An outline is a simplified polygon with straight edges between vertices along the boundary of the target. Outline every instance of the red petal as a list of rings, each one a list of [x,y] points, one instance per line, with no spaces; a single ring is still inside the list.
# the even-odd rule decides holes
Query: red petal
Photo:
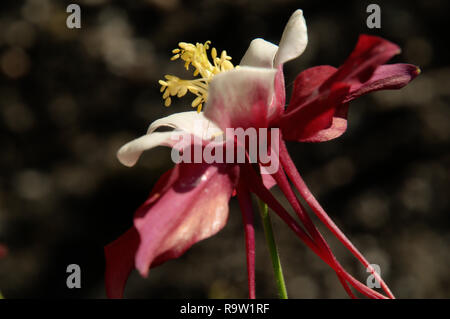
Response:
[[[297,189],[299,193],[317,216],[344,245],[365,267],[369,267],[369,263],[365,258],[351,242],[327,214],[307,187],[291,158],[284,142],[280,142],[280,160],[289,178]],[[377,273],[373,271],[373,274],[381,284],[382,288],[390,298],[395,298],[385,283]]]
[[[344,280],[351,284],[358,291],[371,298],[386,298],[386,297],[364,285],[349,274],[338,262],[332,264],[330,261],[317,246],[316,244],[294,219],[289,214],[273,196],[270,191],[266,189],[254,171],[250,164],[246,164],[245,167],[241,167],[242,178],[246,179],[251,190],[267,204],[279,217],[283,219],[292,231],[312,250],[331,267],[340,274]]]
[[[349,57],[333,76],[322,86],[329,87],[335,82],[339,81],[348,83],[350,82],[357,81],[362,83],[367,81],[372,75],[376,68],[390,59],[395,55],[401,52],[400,48],[395,44],[380,37],[365,35],[361,35],[359,38],[355,48]]]
[[[296,79],[292,98],[286,112],[277,123],[282,128],[284,137],[289,140],[316,142],[325,141],[338,137],[345,132],[347,125],[347,102],[361,95],[375,90],[400,88],[408,83],[418,74],[418,69],[413,66],[404,64],[390,66],[380,65],[401,51],[398,46],[388,41],[378,37],[361,35],[355,49],[343,65],[337,70],[327,65],[309,69],[301,73]],[[345,87],[349,90],[345,94]]]
[[[276,180],[279,187],[303,224],[315,242],[318,248],[330,261],[334,265],[338,268],[338,263],[336,258],[322,235],[314,224],[303,206],[296,196],[290,185],[284,170],[281,166],[280,168],[273,176]],[[355,298],[350,288],[344,278],[339,271],[335,271],[344,288],[351,298]],[[283,157],[289,156],[287,152],[280,152],[280,159],[283,160]]]
[[[283,65],[278,66],[274,81],[274,98],[269,108],[269,119],[268,117],[269,123],[273,119],[278,118],[284,111],[285,104],[286,102],[284,73],[283,72]]]
[[[106,293],[108,298],[122,298],[126,282],[132,269],[134,268],[134,257],[140,242],[138,233],[134,227],[132,227],[124,234],[113,242],[107,245],[104,250],[106,259],[105,280]]]
[[[318,94],[319,87],[332,75],[336,72],[337,69],[331,66],[325,65],[321,65],[323,66],[318,66],[307,69],[299,74],[295,80],[291,97],[289,104],[285,112],[289,112],[302,104],[309,98],[311,98]]]
[[[332,86],[329,92],[320,95],[313,102],[304,107],[297,109],[294,116],[285,117],[280,124],[283,136],[288,140],[293,140],[305,142],[319,142],[329,140],[337,137],[344,133],[347,127],[346,120],[348,104],[342,104],[343,99],[348,95],[350,86],[344,83],[338,82]]]
[[[249,299],[255,299],[255,237],[254,222],[252,204],[250,195],[249,191],[245,185],[239,185],[238,198],[239,204],[242,214],[244,226],[245,234],[246,246],[247,268],[249,295]]]
[[[363,83],[355,83],[351,86],[349,95],[346,97],[345,102],[348,102],[360,96],[374,91],[390,89],[399,89],[403,87],[413,80],[416,76],[420,74],[420,69],[414,65],[408,64],[393,64],[389,65],[382,65],[377,68],[369,80]]]
[[[226,223],[228,215],[228,202],[234,188],[237,174],[234,167],[223,165],[193,164],[179,164],[174,169],[178,177],[170,187],[160,196],[159,200],[153,203],[146,203],[136,212],[134,224],[140,236],[141,241],[135,257],[136,267],[143,276],[147,276],[150,266],[156,266],[170,259],[177,258],[195,243],[211,236],[218,232]]]

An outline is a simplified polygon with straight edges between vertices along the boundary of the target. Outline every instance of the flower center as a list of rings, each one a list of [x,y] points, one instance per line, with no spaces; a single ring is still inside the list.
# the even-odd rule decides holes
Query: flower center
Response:
[[[164,104],[167,108],[171,103],[171,96],[176,96],[179,98],[185,95],[188,91],[197,96],[191,104],[199,112],[201,111],[203,104],[207,102],[208,96],[208,86],[214,76],[221,72],[233,69],[234,67],[230,61],[231,57],[227,55],[226,50],[222,51],[220,58],[217,54],[217,50],[213,47],[210,52],[212,63],[209,59],[207,53],[210,47],[210,41],[206,41],[204,44],[198,43],[194,44],[182,42],[178,43],[179,47],[175,49],[171,52],[175,55],[170,59],[173,61],[179,59],[186,61],[184,65],[187,71],[191,64],[194,68],[193,76],[200,76],[197,79],[185,80],[172,75],[165,75],[165,80],[159,80],[165,103]]]

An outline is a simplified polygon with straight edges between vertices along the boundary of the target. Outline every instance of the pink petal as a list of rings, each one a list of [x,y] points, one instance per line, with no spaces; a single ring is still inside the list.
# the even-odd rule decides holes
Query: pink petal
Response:
[[[108,298],[121,298],[130,272],[136,266],[143,275],[147,275],[149,266],[154,267],[170,259],[178,257],[194,243],[211,236],[221,229],[227,220],[228,212],[228,200],[233,190],[236,177],[235,169],[231,167],[196,164],[179,164],[173,169],[165,173],[156,184],[147,200],[137,211],[135,217],[135,225],[123,235],[105,247],[106,266],[105,279],[106,290]]]
[[[135,265],[135,255],[140,243],[139,235],[135,227],[133,227],[117,239],[104,248],[106,261],[105,280],[106,293],[109,298],[122,298],[126,282],[130,273]],[[174,172],[174,170],[169,170],[161,176],[161,177],[155,185],[150,194],[148,199],[144,205],[150,205],[159,199],[161,193],[164,193],[174,182],[174,178],[178,177]]]
[[[267,127],[269,116],[273,113],[278,111],[278,104],[271,103],[274,101],[279,102],[278,98],[274,99],[275,85],[275,81],[277,70],[251,67],[240,67],[240,68],[221,73],[215,76],[210,84],[208,100],[204,113],[206,117],[212,120],[223,130],[227,128],[235,128],[239,127],[245,129],[249,127]]]
[[[274,178],[270,174],[266,173],[262,173],[261,175],[262,182],[267,189],[271,189],[272,187],[276,185],[276,182]],[[260,171],[263,172],[264,169],[263,166],[260,166]]]
[[[237,175],[235,167],[222,165],[194,164],[182,164],[176,166],[173,173],[177,178],[164,193],[159,194],[159,199],[155,202],[146,203],[136,212],[134,224],[139,234],[141,240],[135,258],[136,267],[143,276],[147,276],[150,266],[156,266],[170,259],[177,258],[195,243],[211,236],[218,232],[226,223],[228,215],[228,202],[233,190]]]

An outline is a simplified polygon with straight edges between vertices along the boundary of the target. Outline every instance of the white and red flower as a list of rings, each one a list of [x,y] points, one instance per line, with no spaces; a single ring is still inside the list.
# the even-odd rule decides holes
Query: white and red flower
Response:
[[[306,70],[297,75],[289,104],[285,108],[285,94],[283,70],[284,63],[301,55],[307,46],[307,30],[302,11],[297,9],[288,21],[278,46],[262,39],[253,39],[238,68],[231,68],[227,62],[224,72],[216,74],[209,73],[206,82],[210,87],[192,105],[197,106],[202,98],[206,103],[204,113],[190,112],[179,113],[159,120],[151,124],[147,134],[123,146],[118,153],[118,158],[124,165],[133,166],[143,151],[162,145],[173,147],[172,132],[157,132],[157,128],[165,126],[183,134],[193,135],[204,144],[209,143],[211,134],[222,134],[228,128],[280,128],[279,155],[280,167],[276,173],[269,175],[261,174],[249,163],[180,163],[162,176],[155,186],[146,202],[137,210],[134,220],[134,226],[118,239],[105,247],[106,263],[106,290],[109,297],[121,297],[130,272],[135,268],[144,276],[148,275],[149,269],[179,256],[195,243],[213,235],[223,228],[227,220],[229,199],[236,190],[245,226],[250,298],[255,298],[254,265],[255,243],[253,225],[253,215],[250,193],[255,193],[297,234],[299,238],[333,269],[349,295],[355,297],[350,287],[371,298],[383,298],[387,297],[362,284],[350,275],[338,262],[292,189],[289,180],[318,217],[355,256],[368,268],[369,263],[332,221],[308,189],[288,154],[284,140],[319,142],[330,140],[343,134],[347,127],[347,114],[349,102],[362,95],[377,90],[402,88],[420,73],[417,67],[407,64],[384,65],[391,57],[401,52],[397,45],[378,37],[362,35],[352,53],[341,67],[317,66]],[[274,197],[269,190],[275,183],[279,186],[301,223],[297,222]],[[374,273],[388,297],[394,297],[386,284]],[[168,90],[164,97],[177,94],[177,90]]]

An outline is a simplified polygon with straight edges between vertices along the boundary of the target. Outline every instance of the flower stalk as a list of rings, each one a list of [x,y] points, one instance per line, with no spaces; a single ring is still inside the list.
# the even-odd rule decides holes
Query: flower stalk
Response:
[[[268,212],[268,205],[259,199],[258,198],[258,203],[260,215],[262,220],[263,227],[267,245],[269,251],[277,286],[278,294],[280,299],[288,299],[288,296],[284,278],[281,263],[278,252],[273,232],[272,224],[270,216]]]

